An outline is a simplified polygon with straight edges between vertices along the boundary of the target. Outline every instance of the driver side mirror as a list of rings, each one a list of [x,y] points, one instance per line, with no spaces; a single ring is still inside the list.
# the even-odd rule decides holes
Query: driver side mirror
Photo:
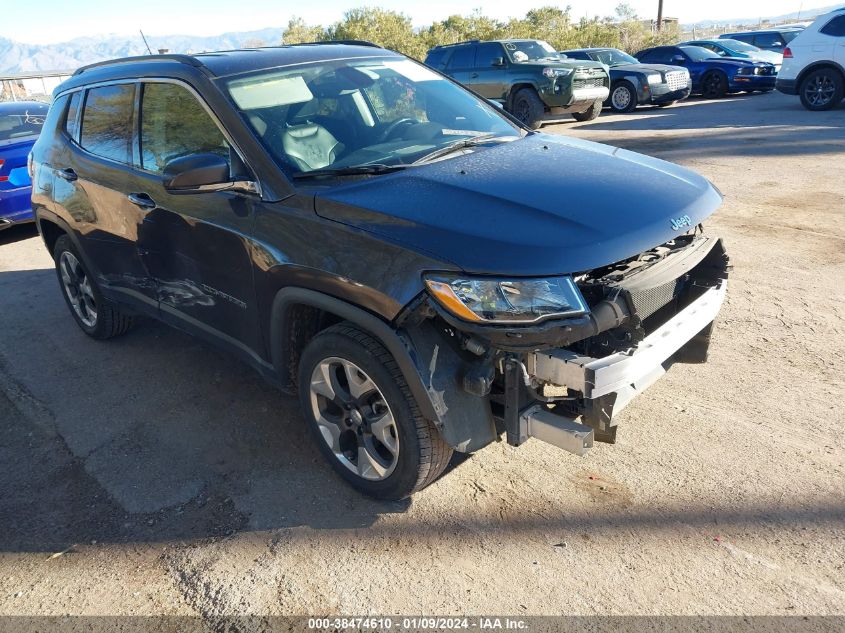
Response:
[[[239,189],[254,192],[258,190],[253,182],[232,181],[230,163],[224,158],[215,153],[199,153],[173,159],[166,164],[162,176],[163,186],[171,194],[189,194]]]
[[[492,60],[491,65],[491,66],[496,67],[501,67],[505,65],[504,62],[504,58],[502,57],[497,57]]]

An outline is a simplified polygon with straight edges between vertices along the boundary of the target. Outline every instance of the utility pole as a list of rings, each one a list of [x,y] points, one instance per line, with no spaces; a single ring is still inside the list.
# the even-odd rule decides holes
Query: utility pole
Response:
[[[663,0],[658,0],[658,5],[657,26],[657,30],[660,31],[662,30],[663,18]]]

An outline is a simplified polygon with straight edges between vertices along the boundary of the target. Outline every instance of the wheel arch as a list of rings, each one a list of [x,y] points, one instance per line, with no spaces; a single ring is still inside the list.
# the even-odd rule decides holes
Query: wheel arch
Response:
[[[271,310],[270,335],[271,357],[281,385],[285,389],[292,389],[296,383],[296,370],[302,352],[309,341],[321,331],[339,321],[348,321],[366,331],[378,340],[394,358],[420,408],[421,413],[429,420],[440,422],[440,417],[413,361],[411,343],[382,319],[358,307],[329,295],[302,287],[286,287],[276,293]]]
[[[517,93],[522,89],[529,88],[535,91],[539,97],[539,92],[536,85],[530,82],[521,81],[523,82],[516,83],[512,85],[506,99],[506,104],[509,111],[513,109],[513,101]]]
[[[802,70],[797,77],[795,85],[797,90],[800,90],[801,85],[808,75],[814,71],[826,68],[830,68],[837,71],[845,82],[845,68],[841,65],[831,60],[824,60],[815,62],[809,65]]]

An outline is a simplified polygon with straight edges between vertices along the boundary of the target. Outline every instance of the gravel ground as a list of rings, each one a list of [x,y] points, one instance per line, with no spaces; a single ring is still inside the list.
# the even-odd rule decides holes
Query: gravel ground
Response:
[[[707,365],[674,365],[666,377],[624,411],[617,445],[598,445],[583,459],[534,441],[517,450],[500,443],[453,464],[448,475],[406,503],[383,504],[359,497],[333,476],[305,434],[296,401],[267,386],[252,370],[178,332],[152,322],[111,343],[96,343],[79,332],[62,301],[49,256],[31,230],[0,233],[0,614],[192,614],[214,629],[224,616],[246,614],[734,614],[845,614],[845,497],[842,376],[845,371],[845,111],[806,113],[796,99],[772,93],[714,102],[695,100],[670,108],[547,126],[546,131],[615,144],[687,165],[712,179],[727,197],[711,224],[726,240],[735,267]],[[650,202],[631,196],[630,213]]]

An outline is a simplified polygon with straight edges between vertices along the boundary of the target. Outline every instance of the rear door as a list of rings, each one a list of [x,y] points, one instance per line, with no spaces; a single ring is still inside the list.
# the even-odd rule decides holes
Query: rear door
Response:
[[[69,138],[64,150],[52,164],[55,209],[78,233],[85,258],[93,268],[103,292],[120,301],[152,309],[156,308],[156,291],[137,250],[138,230],[146,214],[127,198],[131,173],[135,103],[137,87],[133,81],[91,88],[72,93],[63,132]]]
[[[463,45],[455,48],[450,57],[446,66],[445,73],[465,86],[469,86],[470,80],[470,75],[474,72],[475,56],[475,45]]]
[[[214,116],[193,90],[181,82],[149,81],[141,84],[138,151],[135,170],[129,181],[129,194],[137,201],[144,216],[138,235],[139,253],[156,284],[162,319],[246,352],[260,349],[261,343],[253,285],[251,241],[255,195],[227,191],[174,194],[164,189],[162,175],[169,160],[194,154],[215,153],[229,160],[232,180],[251,179]]]
[[[839,15],[832,19],[820,29],[820,52],[826,53],[830,55],[829,59],[833,59],[841,65],[845,67],[845,15]]]
[[[503,100],[508,91],[507,71],[507,58],[501,44],[497,42],[486,42],[476,45],[475,50],[474,68],[469,74],[469,86],[478,94],[489,99]]]

